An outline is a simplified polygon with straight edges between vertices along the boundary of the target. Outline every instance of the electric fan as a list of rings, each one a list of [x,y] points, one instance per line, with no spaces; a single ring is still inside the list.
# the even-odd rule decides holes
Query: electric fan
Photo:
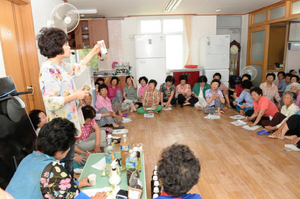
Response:
[[[241,72],[242,75],[247,74],[249,74],[251,77],[251,81],[252,81],[256,78],[257,74],[257,72],[256,68],[250,65],[251,66],[247,66],[242,69]]]
[[[80,17],[79,13],[76,7],[71,4],[67,3],[63,3],[58,5],[52,10],[52,12],[50,17],[50,21],[48,22],[48,26],[53,27],[59,28],[67,32],[67,33],[71,32],[77,27],[79,23]]]

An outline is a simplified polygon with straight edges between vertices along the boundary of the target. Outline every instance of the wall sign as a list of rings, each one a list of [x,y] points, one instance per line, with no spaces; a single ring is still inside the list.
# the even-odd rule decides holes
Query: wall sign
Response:
[[[293,41],[295,42],[300,41],[300,23],[298,22],[290,22],[289,38],[289,41]]]

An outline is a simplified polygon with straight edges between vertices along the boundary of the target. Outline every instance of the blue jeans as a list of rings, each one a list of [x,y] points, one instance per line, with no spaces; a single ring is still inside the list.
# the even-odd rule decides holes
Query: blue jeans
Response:
[[[253,108],[248,107],[250,108],[241,109],[241,107],[237,105],[235,105],[236,108],[239,113],[242,109],[245,113],[249,110],[253,110]],[[237,104],[243,105],[243,103],[241,102]]]
[[[75,145],[72,145],[70,148],[69,152],[67,154],[60,162],[62,162],[66,165],[64,165],[65,168],[72,177],[72,178],[74,177],[73,164],[75,152]]]

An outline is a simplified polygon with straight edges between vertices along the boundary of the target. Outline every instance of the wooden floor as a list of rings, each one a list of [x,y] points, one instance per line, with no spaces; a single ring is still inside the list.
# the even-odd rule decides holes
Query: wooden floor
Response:
[[[214,120],[204,119],[205,113],[198,111],[193,107],[186,107],[182,108],[178,106],[171,111],[162,111],[154,116],[156,118],[144,118],[144,116],[136,113],[129,113],[129,117],[133,121],[124,125],[129,131],[129,136],[132,143],[138,143],[142,142],[144,146],[146,178],[147,182],[147,198],[150,199],[150,183],[152,172],[162,149],[176,142],[182,144],[188,145],[200,161],[201,167],[200,179],[197,185],[192,188],[191,193],[197,193],[201,195],[203,199],[211,199],[218,198],[223,199],[230,198],[234,199],[243,198],[247,198],[251,199],[258,198],[266,199],[270,198],[287,199],[300,198],[300,152],[290,152],[284,151],[284,144],[291,143],[287,140],[270,139],[266,135],[262,136],[257,135],[255,131],[249,131],[231,124],[233,120],[228,117],[237,114],[236,109],[230,109],[224,114],[220,120]]]

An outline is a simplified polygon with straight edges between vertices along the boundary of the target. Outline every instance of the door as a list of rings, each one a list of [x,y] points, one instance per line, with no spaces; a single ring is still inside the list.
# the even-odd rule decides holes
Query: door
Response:
[[[23,95],[21,97],[26,104],[27,113],[33,109],[39,109],[44,110],[44,105],[39,85],[39,67],[37,55],[37,49],[36,45],[30,1],[26,0],[13,1],[19,4],[4,0],[0,0],[0,36],[2,48],[4,64],[5,65],[6,75],[12,77],[19,92],[31,90],[34,91],[33,95],[29,94]]]
[[[266,78],[265,75],[267,72],[268,57],[269,43],[269,39],[270,25],[264,25],[266,26],[262,26],[249,29],[249,34],[248,47],[247,62],[247,66],[251,65],[256,68],[257,72],[257,76],[256,77],[252,82],[255,87],[259,86],[261,82],[265,82]]]
[[[163,36],[165,35],[138,35],[136,36],[135,37],[135,47],[136,57],[137,59],[150,58],[157,58],[166,57],[165,37]]]

